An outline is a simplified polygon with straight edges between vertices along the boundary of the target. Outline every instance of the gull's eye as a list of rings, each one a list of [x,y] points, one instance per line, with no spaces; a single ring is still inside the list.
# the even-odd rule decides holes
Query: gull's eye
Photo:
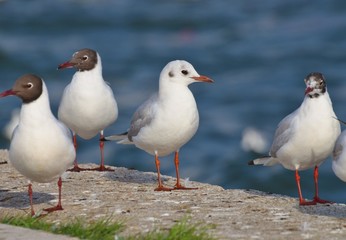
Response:
[[[183,70],[180,72],[184,75],[187,75],[188,73],[188,71],[187,70]]]
[[[30,82],[28,83],[26,84],[28,85],[26,85],[28,89],[32,88],[33,86],[34,85]]]
[[[85,54],[82,58],[83,62],[84,61],[88,60],[88,56],[86,55]]]

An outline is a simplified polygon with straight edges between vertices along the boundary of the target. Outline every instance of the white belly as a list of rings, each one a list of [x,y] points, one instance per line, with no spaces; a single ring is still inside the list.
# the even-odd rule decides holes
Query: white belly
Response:
[[[60,176],[66,169],[72,165],[75,157],[75,151],[71,139],[67,139],[66,135],[56,133],[48,134],[49,130],[40,129],[41,132],[37,132],[32,134],[23,134],[20,128],[18,128],[11,142],[9,153],[9,158],[12,165],[22,174],[31,180],[38,182],[50,182]]]
[[[96,91],[96,89],[89,91],[78,92],[78,91],[72,88],[67,88],[64,93],[59,109],[58,115],[60,120],[65,123],[68,127],[78,135],[85,139],[89,139],[93,137],[98,133],[103,130],[117,119],[118,113],[117,105],[112,92],[110,89],[103,91]]]
[[[320,165],[332,153],[336,140],[340,133],[340,124],[336,119],[328,96],[322,96],[317,99],[307,99],[308,102],[302,105],[295,119],[295,123],[292,127],[291,139],[277,152],[277,157],[279,161],[285,168],[293,170],[302,170],[314,167]]]
[[[195,102],[193,101],[190,106],[181,106],[173,104],[171,108],[169,107],[164,110],[166,111],[158,111],[157,115],[153,121],[147,126],[142,128],[139,132],[137,136],[133,137],[133,141],[138,148],[140,148],[153,155],[157,152],[159,156],[165,156],[173,152],[178,150],[194,136],[198,128],[199,122],[199,117],[197,108]]]

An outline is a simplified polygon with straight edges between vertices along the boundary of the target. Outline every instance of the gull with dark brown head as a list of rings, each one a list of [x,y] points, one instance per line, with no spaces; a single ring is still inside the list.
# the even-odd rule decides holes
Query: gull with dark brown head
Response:
[[[75,158],[75,153],[70,130],[62,123],[57,120],[53,115],[50,108],[47,88],[43,80],[38,76],[31,74],[27,74],[17,79],[12,89],[6,91],[0,94],[0,97],[14,95],[22,99],[19,122],[13,133],[9,151],[9,158],[12,165],[22,174],[30,180],[41,183],[46,183],[58,178],[59,196],[59,200],[57,206],[43,210],[50,212],[58,210],[62,210],[61,199],[61,193],[62,181],[60,176],[72,165]],[[31,214],[35,215],[32,198],[32,186],[30,181],[28,188],[31,208]]]
[[[189,90],[188,85],[195,82],[214,82],[208,77],[199,75],[194,68],[189,62],[181,60],[177,60],[169,63],[164,67],[160,75],[159,86],[159,91],[140,106],[135,112],[131,121],[130,127],[125,134],[105,137],[105,140],[116,140],[120,143],[133,143],[139,148],[154,156],[158,177],[158,186],[155,190],[159,191],[172,190],[172,188],[168,188],[163,186],[160,175],[160,163],[159,158],[175,152],[174,160],[175,164],[177,180],[174,189],[190,189],[180,185],[179,166],[179,149],[193,137],[197,130],[199,125],[199,115],[196,103],[192,92]]]
[[[77,150],[77,145],[76,134],[85,139],[89,139],[100,133],[100,138],[103,138],[104,129],[117,120],[118,112],[117,104],[112,89],[104,80],[102,74],[102,69],[101,58],[97,52],[91,49],[83,49],[74,53],[71,60],[60,65],[57,69],[70,68],[75,68],[78,70],[74,75],[70,84],[66,86],[61,101],[58,112],[59,119],[67,125],[73,132],[73,137],[76,150]],[[107,171],[111,169],[105,167],[104,162],[104,143],[100,140],[100,150],[101,156],[100,167],[91,170]],[[77,158],[75,160],[73,171],[85,170],[78,167]]]
[[[258,165],[271,166],[275,164],[280,164],[287,169],[295,171],[295,176],[298,189],[299,199],[300,205],[314,205],[317,203],[330,203],[319,198],[318,187],[318,168],[326,159],[332,153],[336,140],[340,133],[340,125],[336,118],[329,95],[327,91],[326,82],[324,76],[320,73],[315,72],[309,74],[305,79],[306,86],[305,93],[305,97],[299,108],[284,118],[279,124],[276,130],[273,143],[268,157],[259,158],[249,162],[250,165]],[[304,170],[314,168],[315,195],[312,201],[306,201],[302,195],[300,183],[300,178],[298,171]]]

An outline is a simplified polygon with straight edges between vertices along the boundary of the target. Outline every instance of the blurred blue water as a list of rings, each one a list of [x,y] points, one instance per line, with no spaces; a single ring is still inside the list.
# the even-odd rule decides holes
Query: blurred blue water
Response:
[[[184,59],[190,61],[199,73],[214,78],[215,84],[195,84],[191,86],[200,110],[200,127],[194,138],[181,149],[181,177],[220,185],[226,188],[252,188],[297,197],[294,173],[279,166],[270,168],[247,166],[248,161],[263,154],[244,151],[240,144],[244,128],[253,127],[262,131],[270,142],[277,124],[285,116],[299,106],[304,96],[304,78],[309,72],[320,71],[326,76],[330,95],[334,104],[334,109],[339,118],[346,119],[346,113],[344,109],[346,86],[344,82],[346,59],[346,2],[341,0],[327,1],[288,0],[284,1],[258,1],[184,0],[174,1],[150,0],[146,1],[124,0],[98,0],[24,1],[5,0],[0,2],[0,91],[10,88],[17,77],[28,72],[36,73],[44,78],[49,89],[52,108],[55,115],[64,88],[72,78],[73,70],[56,71],[57,65],[69,59],[74,51],[87,47],[96,49],[102,57],[104,78],[111,83],[119,105],[119,119],[105,131],[106,135],[126,130],[132,114],[139,104],[157,90],[159,73],[166,63],[175,59]],[[111,165],[130,167],[145,171],[155,171],[153,157],[134,147],[106,143],[106,162]],[[331,169],[331,162],[329,158],[320,170],[320,192],[322,197],[338,202],[346,202],[345,184],[336,178]],[[78,158],[80,162],[99,162],[98,138],[87,141],[79,140]],[[12,98],[7,98],[0,101],[0,129],[9,121],[13,109],[20,107],[20,100]],[[313,183],[312,170],[301,172],[303,193],[308,198],[313,197]],[[162,174],[175,176],[173,160],[172,156],[162,159]],[[1,148],[7,148],[10,142],[2,135],[0,139]]]

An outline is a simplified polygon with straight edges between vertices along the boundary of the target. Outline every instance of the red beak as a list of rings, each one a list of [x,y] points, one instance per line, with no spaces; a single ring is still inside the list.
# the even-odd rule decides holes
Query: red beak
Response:
[[[197,77],[190,77],[193,79],[197,81],[204,82],[213,83],[214,81],[210,78],[206,76],[201,75]]]
[[[311,92],[312,90],[313,92],[313,88],[309,87],[308,86],[305,90],[305,95]]]
[[[74,67],[75,64],[70,62],[66,62],[61,64],[58,66],[58,69],[70,68]]]
[[[15,92],[11,89],[8,90],[1,93],[0,94],[0,98],[12,95],[16,95],[16,92]]]

